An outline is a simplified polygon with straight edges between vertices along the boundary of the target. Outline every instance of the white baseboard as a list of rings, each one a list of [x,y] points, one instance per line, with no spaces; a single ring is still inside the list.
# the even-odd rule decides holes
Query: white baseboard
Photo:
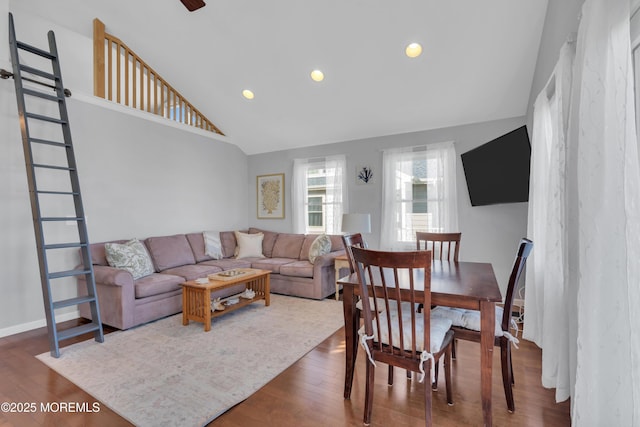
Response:
[[[514,299],[513,305],[514,309],[516,307],[524,309],[524,299],[516,299],[518,298]]]
[[[45,318],[35,321],[12,326],[6,328],[0,329],[0,338],[24,332],[43,327],[46,327],[46,320]],[[79,318],[80,315],[78,310],[72,312],[66,313],[62,313],[56,316],[57,322],[62,322]]]

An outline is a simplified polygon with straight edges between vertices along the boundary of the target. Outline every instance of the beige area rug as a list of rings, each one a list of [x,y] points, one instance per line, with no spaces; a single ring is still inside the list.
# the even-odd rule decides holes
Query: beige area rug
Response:
[[[176,315],[129,330],[107,334],[103,344],[91,340],[61,348],[61,356],[58,360],[47,353],[40,354],[37,358],[137,426],[203,426],[251,395],[333,333],[343,325],[342,303],[329,299],[318,301],[272,294],[269,308],[258,302],[212,320],[212,331],[204,333],[202,323],[192,322],[187,326],[182,326],[182,314]]]

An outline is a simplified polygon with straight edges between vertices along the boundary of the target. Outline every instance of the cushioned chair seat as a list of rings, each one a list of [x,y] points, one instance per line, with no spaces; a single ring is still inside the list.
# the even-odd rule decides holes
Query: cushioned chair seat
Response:
[[[456,308],[438,306],[431,310],[432,317],[445,318],[451,320],[453,326],[461,327],[466,329],[470,329],[476,331],[480,331],[481,320],[480,319],[480,312],[476,310],[469,310]],[[504,335],[501,325],[503,314],[503,308],[496,306],[495,323],[495,336],[499,337]]]
[[[446,334],[452,325],[451,320],[443,317],[436,317],[432,316],[430,328],[430,353],[436,353],[441,350]],[[398,329],[392,327],[391,340],[390,342],[387,319],[388,313],[383,312],[379,315],[381,328],[381,340],[383,344],[399,347],[400,343],[400,333]],[[402,310],[402,322],[403,326],[405,350],[411,350],[413,342],[411,335],[412,330],[410,310]],[[423,313],[416,313],[416,348],[422,351],[424,348],[423,318],[422,320]],[[397,325],[398,314],[397,309],[389,311],[392,325]],[[377,328],[377,322],[373,322],[373,336],[377,337],[378,333]],[[359,329],[359,335],[364,335],[365,331],[364,326]]]

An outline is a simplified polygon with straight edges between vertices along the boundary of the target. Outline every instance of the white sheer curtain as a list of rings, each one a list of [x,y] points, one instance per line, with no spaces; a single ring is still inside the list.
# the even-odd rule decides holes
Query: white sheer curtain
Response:
[[[309,227],[308,202],[309,191],[308,180],[310,170],[319,169],[324,170],[325,190],[323,207],[325,224],[324,223],[325,232],[329,234],[340,234],[342,212],[348,212],[348,204],[346,174],[346,159],[344,155],[327,156],[322,159],[294,159],[292,190],[292,206],[294,233],[306,233]]]
[[[456,156],[453,142],[447,142],[418,147],[409,147],[383,150],[383,192],[381,248],[387,250],[406,250],[415,248],[415,231],[426,231],[449,232],[458,231],[458,222],[456,184]],[[427,214],[417,214],[413,209],[414,205],[413,184],[416,180],[413,178],[418,178],[427,184]]]
[[[640,426],[640,336],[636,330],[640,323],[640,210],[640,171],[638,160],[630,44],[629,0],[586,0],[583,6],[572,76],[571,94],[563,86],[555,90],[557,110],[538,97],[534,119],[532,183],[545,182],[537,163],[547,153],[549,163],[547,192],[561,191],[545,199],[531,198],[531,226],[537,259],[527,281],[525,336],[535,340],[543,349],[543,382],[546,387],[557,387],[556,398],[562,400],[570,395],[572,400],[572,425]],[[569,101],[568,125],[563,122],[567,111],[562,108],[568,97]],[[541,223],[545,230],[536,242],[535,230]],[[554,254],[564,261],[562,266],[550,259]],[[559,136],[567,128],[565,148]],[[546,202],[546,213],[538,204]],[[561,62],[555,76],[565,65]]]
[[[575,54],[575,43],[568,42],[561,49],[559,61],[546,87],[538,96],[534,105],[534,126],[532,137],[531,171],[528,224],[528,236],[533,240],[535,249],[528,262],[525,307],[527,315],[523,336],[544,349],[542,383],[545,387],[556,388],[556,397],[558,401],[566,400],[570,394],[570,377],[569,366],[565,363],[568,352],[575,352],[575,344],[568,339],[568,328],[575,330],[575,316],[571,317],[568,312],[567,300],[568,272],[566,267],[568,261],[567,220],[565,207],[567,203],[566,193],[566,133],[568,124],[573,62]],[[566,325],[566,329],[556,325]]]

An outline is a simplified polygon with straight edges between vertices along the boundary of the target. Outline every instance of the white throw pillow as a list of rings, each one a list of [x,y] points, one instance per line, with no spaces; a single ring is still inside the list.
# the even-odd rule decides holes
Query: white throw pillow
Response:
[[[314,241],[311,246],[309,250],[309,261],[313,264],[316,258],[319,256],[327,254],[331,251],[331,241],[329,237],[325,234],[320,234]]]
[[[205,246],[205,254],[215,259],[222,259],[224,256],[222,250],[222,246],[220,237],[220,233],[217,231],[204,231],[203,235]]]
[[[155,272],[153,263],[146,249],[142,243],[135,238],[123,244],[111,243],[105,243],[105,251],[107,260],[110,266],[128,271],[132,274],[134,280],[147,276]]]
[[[262,243],[264,235],[263,233],[257,233],[249,234],[236,231],[234,231],[237,243],[237,251],[236,258],[238,259],[252,257],[264,258],[262,251]]]

